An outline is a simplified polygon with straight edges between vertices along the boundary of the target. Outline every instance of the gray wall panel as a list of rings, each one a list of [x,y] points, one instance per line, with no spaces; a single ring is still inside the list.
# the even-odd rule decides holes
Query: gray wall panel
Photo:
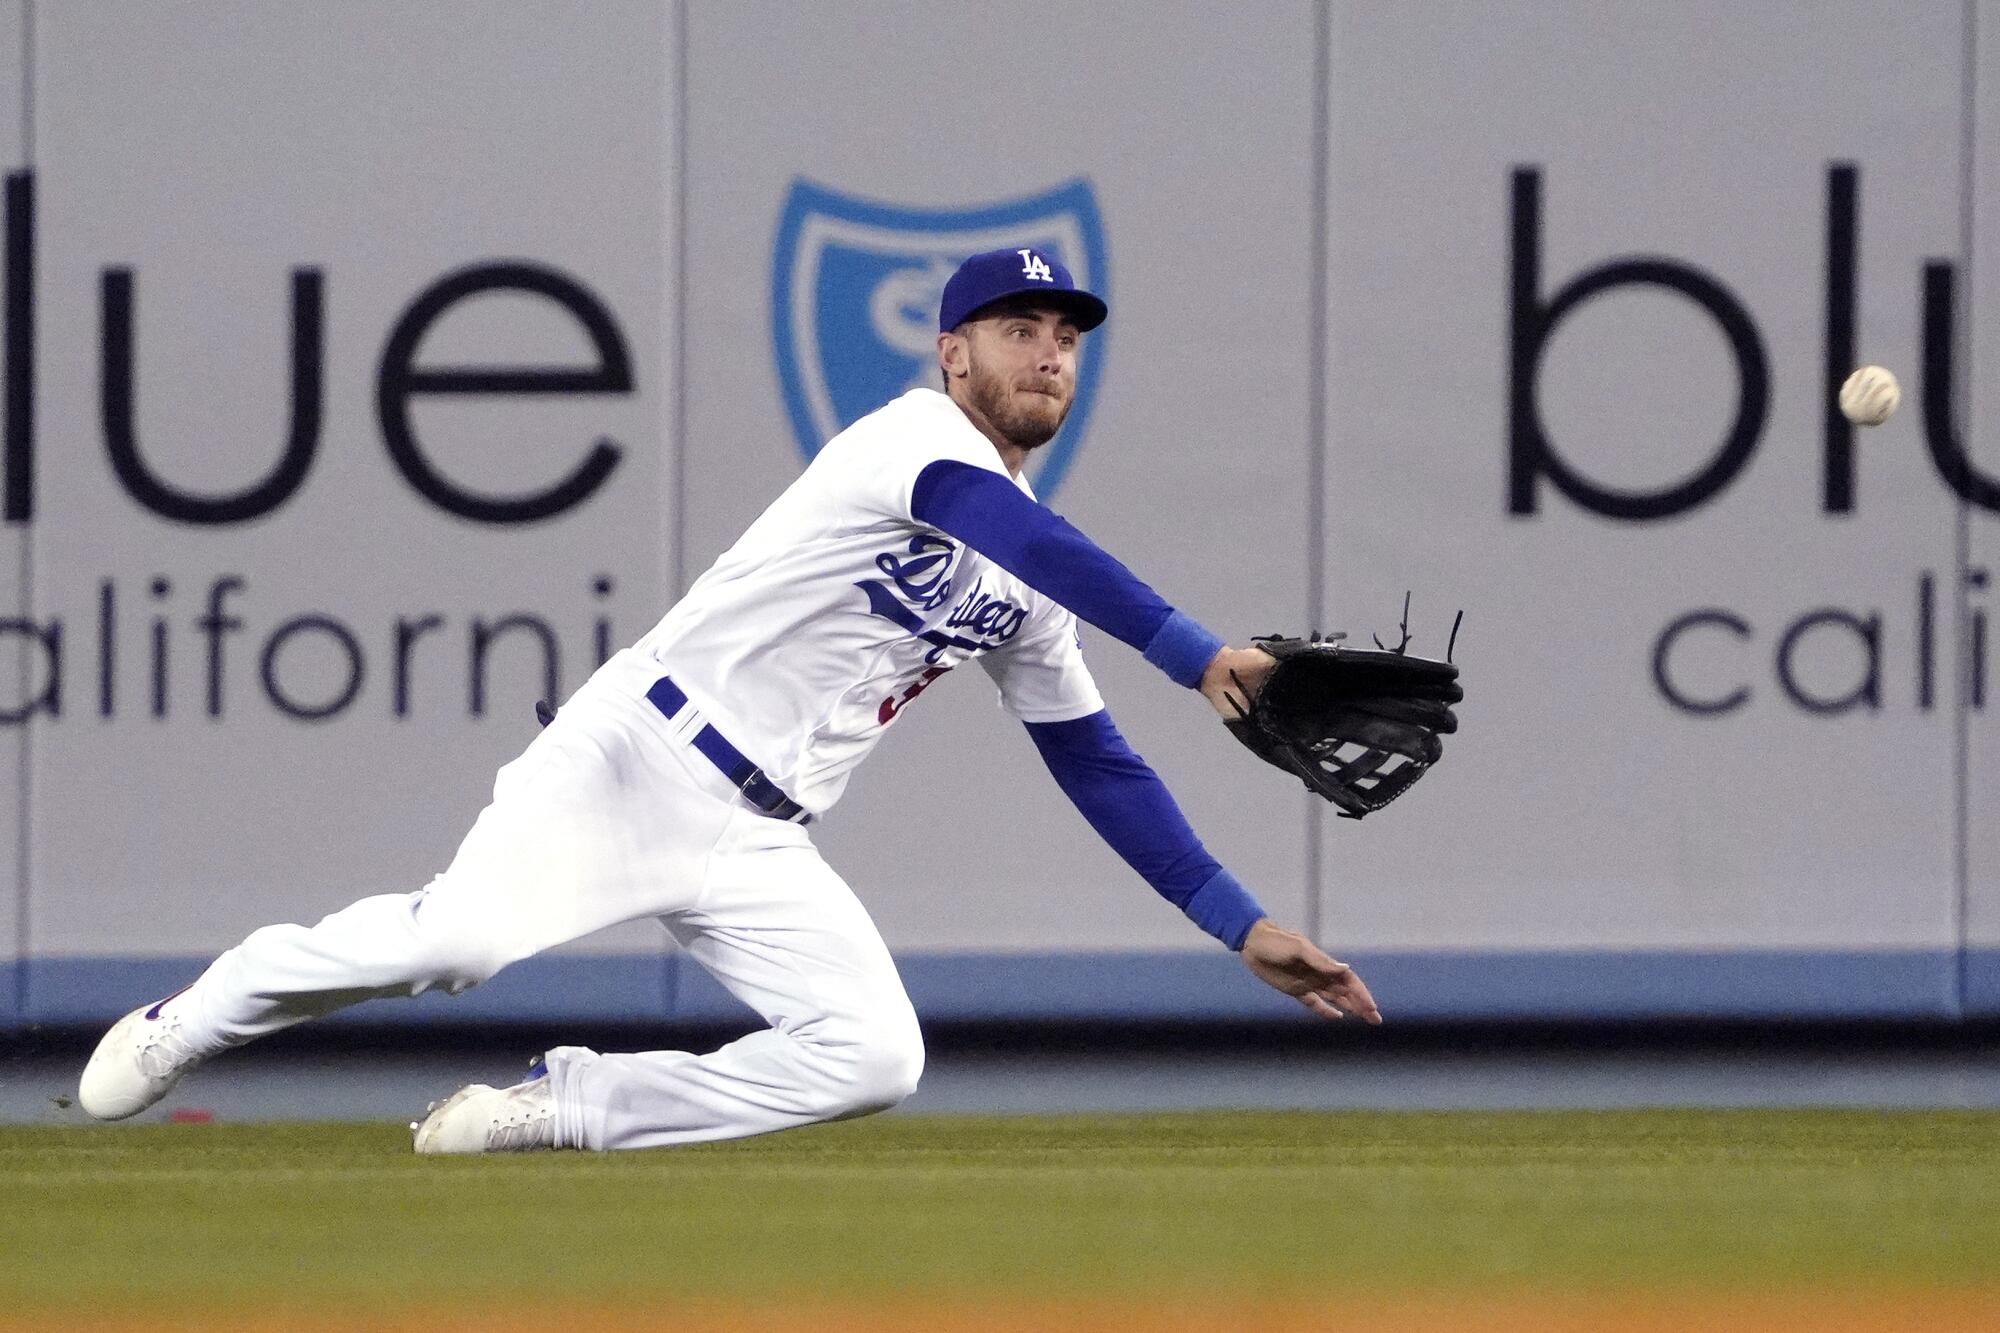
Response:
[[[769,303],[787,194],[800,179],[893,209],[977,210],[1084,179],[1104,221],[1113,319],[1085,348],[1103,360],[1087,433],[1050,502],[1192,613],[1235,638],[1304,622],[1307,355],[1313,14],[1306,4],[1253,7],[1220,26],[1205,5],[1096,5],[1048,23],[967,4],[922,10],[882,4],[819,11],[767,4],[694,6],[689,43],[688,550],[696,574],[801,468],[772,351]],[[818,837],[899,949],[1192,948],[1204,941],[1099,844],[1049,782],[1026,738],[994,708],[991,688],[978,677],[935,689],[887,740]],[[1289,920],[1304,915],[1302,833],[1298,803],[1276,793],[1206,713],[1120,645],[1086,631],[1086,649],[1119,722],[1170,783],[1215,851]],[[967,59],[966,32],[979,31],[979,58]],[[780,96],[744,97],[749,86],[784,90]]]
[[[1953,948],[1953,722],[1947,697],[1920,706],[1916,595],[1925,571],[1950,579],[1955,503],[1927,462],[1917,411],[1858,436],[1854,512],[1820,512],[1829,163],[1859,164],[1857,356],[1916,380],[1920,265],[1958,249],[1961,9],[1851,2],[1809,6],[1519,4],[1464,13],[1430,6],[1341,6],[1334,42],[1329,576],[1339,617],[1352,628],[1386,628],[1402,589],[1415,588],[1419,650],[1437,652],[1454,606],[1469,611],[1459,648],[1471,695],[1444,765],[1400,807],[1330,843],[1328,881],[1367,884],[1329,911],[1330,931],[1389,948]],[[1768,364],[1769,415],[1741,472],[1701,505],[1647,522],[1587,513],[1543,479],[1534,516],[1509,516],[1510,345],[1515,166],[1538,173],[1540,273],[1530,311],[1584,273],[1635,256],[1668,261],[1647,271],[1745,313]],[[1737,368],[1720,326],[1680,289],[1625,282],[1579,304],[1549,332],[1536,385],[1540,419],[1565,462],[1601,488],[1656,493],[1705,469],[1738,410]],[[1773,665],[1788,628],[1824,608],[1880,620],[1880,705],[1822,716],[1789,700]],[[1865,672],[1858,636],[1832,624],[1797,642],[1793,683],[1822,700],[1843,696]],[[1703,608],[1739,618],[1744,635],[1710,620],[1675,642],[1668,668],[1685,698],[1752,691],[1741,707],[1702,716],[1676,709],[1655,685],[1652,662],[1665,627]]]

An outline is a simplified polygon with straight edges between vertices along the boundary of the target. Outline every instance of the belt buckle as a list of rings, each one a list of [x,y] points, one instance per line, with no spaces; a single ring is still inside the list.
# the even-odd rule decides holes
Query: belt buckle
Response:
[[[769,817],[803,825],[811,822],[812,816],[765,775],[761,769],[753,767],[750,774],[737,787],[739,794],[754,808]],[[751,787],[760,783],[768,794],[770,802],[761,801],[751,794]],[[781,813],[790,806],[790,814]]]
[[[752,764],[743,778],[735,784],[736,790],[754,808],[769,814],[777,807],[789,800],[776,785],[770,781],[760,768]],[[752,789],[760,784],[777,798],[768,805],[752,796]]]

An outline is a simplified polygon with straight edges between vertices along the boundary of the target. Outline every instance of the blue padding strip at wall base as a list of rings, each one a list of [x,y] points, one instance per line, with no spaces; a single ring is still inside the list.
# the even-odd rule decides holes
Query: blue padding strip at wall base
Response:
[[[1618,1020],[1729,1018],[1764,1019],[1952,1019],[1957,1017],[1957,951],[1853,952],[1564,952],[1504,954],[1352,954],[1347,958],[1365,978],[1387,1018],[1459,1019]]]
[[[914,954],[898,956],[898,968],[920,1017],[930,1020],[1000,1019],[1018,1021],[1066,1019],[1227,1021],[1284,1018],[1304,1014],[1298,1005],[1252,979],[1235,955],[1219,950],[1149,954]],[[684,960],[675,977],[674,1016],[697,1020],[732,1020],[748,1012],[698,965]]]
[[[1866,1019],[1950,1020],[1956,1016],[1956,953],[1939,950],[1902,952],[1361,953],[1348,956],[1388,1017],[1427,1020]],[[919,1014],[928,1019],[1066,1019],[1232,1021],[1304,1016],[1298,1005],[1254,980],[1234,954],[1210,951],[1137,954],[906,955],[898,964]],[[744,1012],[700,967],[684,962],[675,975],[674,1010],[676,1017],[725,1018]],[[2000,1004],[2000,954],[1995,955],[1988,1009]]]
[[[1956,950],[1886,952],[1359,953],[1348,957],[1370,985],[1389,1020],[1913,1019],[1949,1021],[1959,1017]],[[897,961],[918,1013],[926,1019],[1220,1021],[1309,1019],[1296,1004],[1256,982],[1234,954],[1211,949],[1185,952],[1038,954],[905,954]],[[667,955],[555,955],[526,960],[466,994],[371,1002],[329,1020],[415,1026],[426,1022],[754,1021],[754,1017],[688,958]],[[26,1013],[0,1005],[0,1027],[101,1023],[184,985],[201,971],[207,959],[61,958],[29,961]],[[2000,1017],[2000,949],[1966,958],[1968,1016]]]
[[[611,1021],[666,1017],[670,967],[667,955],[556,955],[525,959],[483,985],[456,996],[434,991],[412,999],[389,999],[356,1006],[320,1021],[402,1025],[435,1022]],[[198,976],[210,959],[159,959],[64,958],[29,961],[28,1013],[15,1023],[71,1024],[108,1022],[139,1005],[176,991]]]
[[[209,960],[184,958],[133,959],[90,957],[86,958],[31,959],[21,965],[28,970],[27,1009],[21,1018],[31,1023],[100,1022],[115,1018],[140,1004],[169,994],[196,978]]]

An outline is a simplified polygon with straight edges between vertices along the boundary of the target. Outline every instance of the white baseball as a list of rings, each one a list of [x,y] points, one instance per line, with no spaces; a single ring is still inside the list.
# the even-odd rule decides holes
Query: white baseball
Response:
[[[1856,370],[1844,382],[1839,393],[1839,407],[1849,421],[1866,426],[1877,425],[1887,419],[1900,403],[1900,388],[1894,375],[1884,367],[1869,365]]]

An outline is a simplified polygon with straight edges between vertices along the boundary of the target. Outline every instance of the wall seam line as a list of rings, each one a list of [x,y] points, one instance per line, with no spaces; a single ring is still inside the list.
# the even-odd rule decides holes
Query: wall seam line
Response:
[[[686,293],[688,266],[687,211],[689,143],[688,45],[690,0],[682,0],[674,7],[674,85],[675,124],[673,204],[673,310],[671,315],[674,367],[673,433],[673,499],[671,514],[674,531],[670,545],[671,573],[670,599],[677,601],[686,589],[687,383]]]
[[[1309,629],[1326,629],[1326,419],[1328,255],[1330,196],[1330,0],[1317,0],[1313,7],[1314,37],[1311,144],[1312,211],[1309,298],[1307,449],[1308,466],[1307,619]],[[1306,822],[1306,937],[1321,942],[1325,926],[1322,803],[1308,791],[1301,796]]]
[[[1971,500],[1962,494],[1957,507],[1955,544],[1959,577],[1955,605],[1958,689],[1954,721],[1954,861],[1957,962],[1954,978],[1955,1012],[1961,1020],[1967,1015],[1969,998],[1971,892],[1970,819],[1972,676]],[[1964,0],[1964,53],[1962,71],[1962,109],[1960,239],[1961,282],[1954,297],[1957,380],[1952,393],[1956,424],[1969,457],[1972,451],[1971,387],[1975,373],[1973,319],[1977,115],[1978,0]]]
[[[32,794],[35,729],[31,718],[24,718],[20,729],[21,741],[17,767],[19,814],[16,855],[16,892],[13,1000],[21,1024],[27,1024],[30,998],[29,959],[33,919],[30,886],[32,859],[33,803]],[[21,156],[23,169],[29,173],[26,275],[28,290],[23,302],[27,324],[28,380],[26,419],[23,425],[31,441],[34,429],[33,404],[34,347],[32,333],[35,321],[32,280],[35,268],[34,221],[36,202],[32,186],[36,152],[34,112],[35,80],[35,0],[22,0]],[[22,617],[30,619],[34,601],[34,526],[31,518],[22,527],[18,596]],[[21,699],[28,701],[32,684],[30,654],[24,650],[20,663]]]
[[[671,307],[667,321],[672,340],[673,378],[671,469],[672,502],[667,511],[673,528],[668,551],[670,570],[667,591],[669,604],[677,602],[686,592],[688,411],[687,300],[688,251],[689,69],[690,0],[678,0],[669,27],[675,45],[672,59],[674,134],[669,217],[673,226]],[[676,946],[662,931],[659,1014],[670,1018],[676,1008],[680,965]],[[657,607],[647,618],[648,623],[658,615]]]

